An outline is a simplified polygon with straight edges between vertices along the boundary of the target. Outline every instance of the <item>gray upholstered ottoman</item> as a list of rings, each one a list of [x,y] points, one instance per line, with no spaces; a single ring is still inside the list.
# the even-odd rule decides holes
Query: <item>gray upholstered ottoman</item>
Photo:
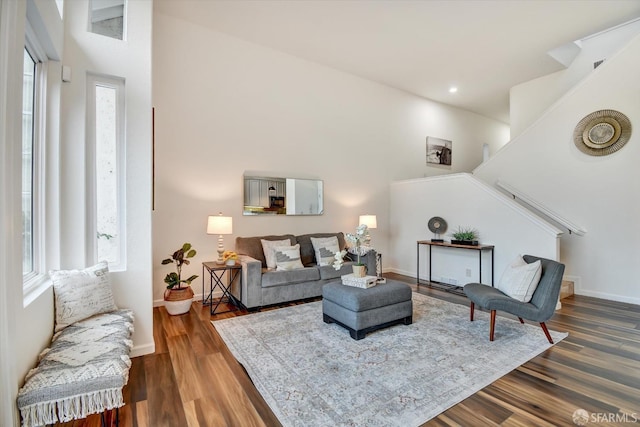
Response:
[[[377,329],[401,323],[409,326],[412,322],[412,291],[408,285],[400,282],[388,280],[387,283],[377,285],[367,289],[342,285],[341,281],[332,282],[323,286],[323,319],[325,323],[336,323],[348,329],[352,338],[358,340],[364,338],[367,333]]]

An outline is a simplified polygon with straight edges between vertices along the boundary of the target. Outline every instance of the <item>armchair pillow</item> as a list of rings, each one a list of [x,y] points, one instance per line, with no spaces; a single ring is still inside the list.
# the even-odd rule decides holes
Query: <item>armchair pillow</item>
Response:
[[[506,269],[497,285],[497,289],[501,291],[505,294],[513,298],[523,302],[529,302],[539,283],[542,272],[542,268],[540,260],[527,264],[521,256],[518,256]]]
[[[279,246],[275,248],[274,255],[276,262],[276,271],[285,271],[299,269],[305,268],[304,267],[301,262],[300,257],[300,246],[301,245],[297,244],[293,246]]]
[[[320,238],[312,237],[310,238],[314,249],[317,265],[321,266],[332,265],[335,260],[335,254],[340,251],[338,239],[335,235],[331,237],[324,237]]]

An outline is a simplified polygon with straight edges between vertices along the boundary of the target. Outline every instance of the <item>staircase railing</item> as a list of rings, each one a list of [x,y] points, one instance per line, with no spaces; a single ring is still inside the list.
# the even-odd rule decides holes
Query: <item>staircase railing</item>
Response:
[[[512,186],[498,180],[495,185],[508,193],[515,199],[519,200],[535,211],[541,213],[547,217],[568,230],[570,234],[575,234],[582,237],[588,231],[583,227],[579,226],[565,218],[529,196]]]

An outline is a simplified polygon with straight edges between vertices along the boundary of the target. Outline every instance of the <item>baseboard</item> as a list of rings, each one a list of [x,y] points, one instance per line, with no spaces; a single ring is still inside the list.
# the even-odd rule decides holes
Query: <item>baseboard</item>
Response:
[[[159,307],[164,306],[164,299],[159,299],[161,300],[154,300],[153,303],[153,307]],[[203,298],[202,293],[197,293],[199,294],[194,294],[193,301],[202,301]],[[214,292],[214,298],[218,298],[222,295],[222,291],[218,291]]]
[[[576,289],[574,294],[607,300],[638,305],[640,305],[640,298],[629,297],[620,295],[582,289]]]
[[[409,271],[402,270],[395,268],[388,268],[390,269],[385,269],[384,272],[388,272],[403,275],[408,276],[413,278],[414,277],[416,272],[415,270]]]
[[[142,356],[147,354],[151,354],[155,352],[155,343],[152,342],[147,344],[135,346],[132,349],[130,353],[130,357],[137,357]]]

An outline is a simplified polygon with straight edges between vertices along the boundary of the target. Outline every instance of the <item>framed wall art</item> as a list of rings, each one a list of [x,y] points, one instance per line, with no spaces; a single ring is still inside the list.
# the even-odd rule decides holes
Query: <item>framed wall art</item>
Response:
[[[451,166],[452,162],[452,141],[439,138],[431,137],[430,136],[426,138],[426,160],[427,164],[437,164]]]

